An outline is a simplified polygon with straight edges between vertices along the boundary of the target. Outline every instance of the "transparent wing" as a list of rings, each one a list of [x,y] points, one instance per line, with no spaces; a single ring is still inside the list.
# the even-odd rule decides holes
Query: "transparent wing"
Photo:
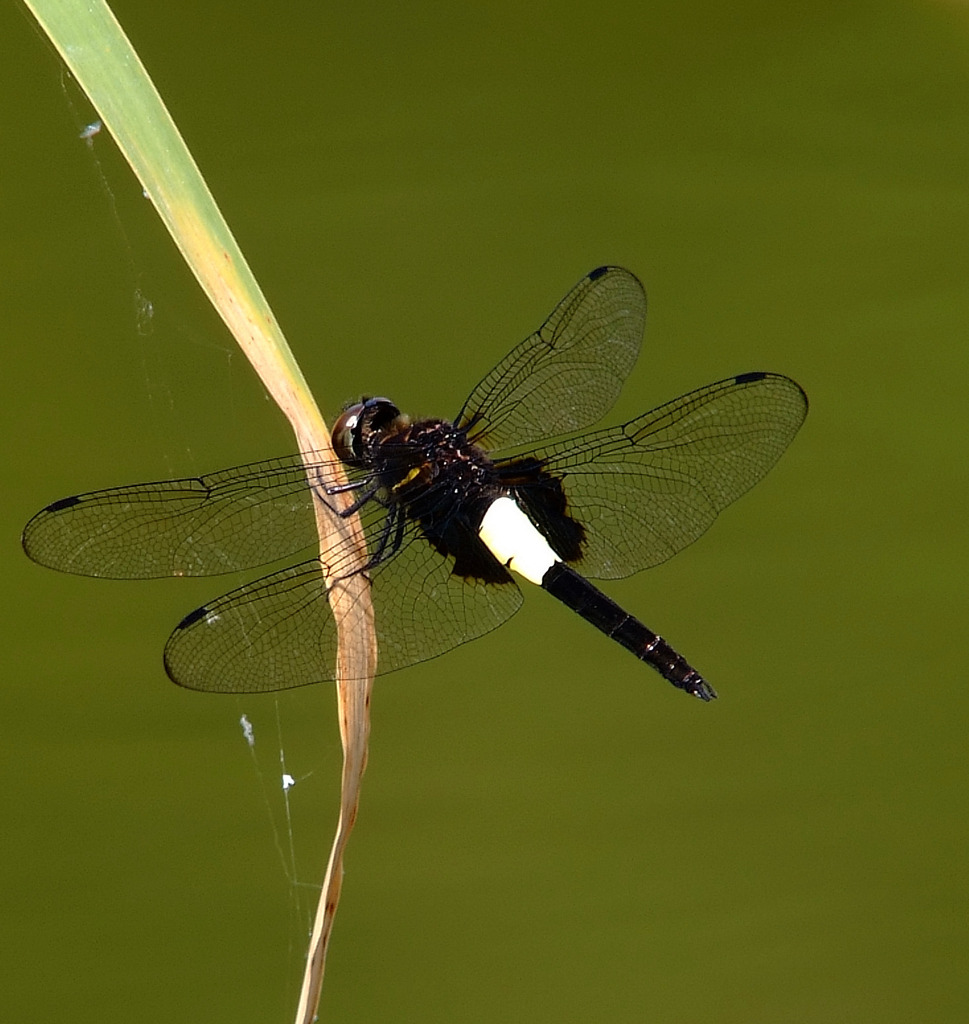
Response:
[[[165,648],[166,669],[175,682],[191,689],[232,693],[266,692],[334,679],[336,633],[318,560],[312,559],[234,590],[189,615],[172,634]],[[496,628],[519,609],[523,596],[515,583],[487,584],[450,575],[453,559],[443,557],[418,535],[412,523],[399,553],[370,571],[378,641],[378,675],[428,660]]]
[[[32,518],[23,532],[23,546],[29,557],[47,567],[81,575],[114,578],[148,578],[213,575],[263,565],[293,554],[318,541],[308,471],[299,455],[248,464],[201,477],[126,486],[79,495],[53,503]],[[320,461],[309,472],[318,481],[326,480],[333,464]]]
[[[245,465],[201,477],[132,485],[78,495],[51,504],[28,523],[22,538],[27,555],[42,565],[75,574],[112,578],[147,578],[212,575],[268,564],[316,543],[313,501],[303,461],[298,455]],[[472,427],[472,436],[496,447],[555,435],[593,423],[611,406],[638,354],[645,314],[645,295],[636,277],[618,268],[601,268],[587,276],[563,300],[540,330],[516,348],[477,386],[465,406],[461,422]],[[332,463],[318,461],[314,474],[328,481]],[[365,526],[382,516],[382,509],[364,511]]]
[[[703,535],[721,511],[759,481],[787,448],[807,414],[807,398],[797,383],[781,374],[748,373],[703,387],[620,426],[590,433],[529,452],[552,475],[561,477],[568,504],[567,512],[585,526],[586,538],[582,556],[574,565],[588,576],[601,579],[621,578],[665,561]]]
[[[595,423],[611,408],[639,354],[645,324],[646,298],[641,282],[629,272],[617,267],[601,267],[587,275],[562,300],[540,329],[517,346],[474,388],[455,422],[476,442],[491,450],[529,443],[582,429]]]

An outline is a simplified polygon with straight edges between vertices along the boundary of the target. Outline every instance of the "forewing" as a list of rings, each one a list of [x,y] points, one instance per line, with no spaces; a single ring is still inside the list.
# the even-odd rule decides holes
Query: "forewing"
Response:
[[[334,679],[336,636],[319,562],[314,559],[238,588],[189,615],[172,634],[165,649],[166,670],[174,681],[191,689],[235,693],[266,692]],[[378,675],[434,658],[499,626],[520,607],[523,596],[515,583],[487,584],[451,576],[451,564],[420,536],[412,522],[397,554],[370,571],[378,644]]]
[[[587,533],[582,557],[574,563],[584,574],[601,579],[620,578],[663,562],[700,537],[720,512],[759,481],[770,469],[793,439],[807,412],[807,396],[793,380],[777,374],[750,373],[705,386],[625,424],[554,444],[528,454],[540,460],[548,472],[561,478],[567,499],[567,513],[582,523]]]
[[[600,267],[581,280],[557,306],[541,328],[512,350],[472,391],[455,423],[468,431],[472,440],[490,450],[528,443],[582,429],[597,422],[613,405],[639,353],[645,324],[646,300],[642,284],[629,271],[616,267]]]
[[[201,477],[126,486],[79,495],[53,503],[30,520],[23,533],[23,548],[32,559],[49,567],[74,574],[113,578],[147,578],[213,575],[262,565],[289,556],[315,542],[317,535],[307,471],[299,455],[241,466]],[[319,461],[312,472],[314,479],[325,477],[332,464]]]

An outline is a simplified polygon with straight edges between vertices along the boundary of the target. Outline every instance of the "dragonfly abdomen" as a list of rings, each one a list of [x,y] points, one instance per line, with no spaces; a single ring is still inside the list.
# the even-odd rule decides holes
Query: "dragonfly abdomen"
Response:
[[[717,695],[697,671],[665,641],[614,602],[558,557],[542,534],[509,495],[494,500],[483,518],[479,531],[480,538],[503,566],[513,570],[544,589],[601,631],[655,669],[673,685],[706,701],[714,699]]]
[[[656,670],[673,685],[706,701],[714,699],[717,694],[696,670],[664,640],[600,591],[590,582],[563,562],[556,562],[546,573],[542,581],[542,588],[561,601],[587,621]]]

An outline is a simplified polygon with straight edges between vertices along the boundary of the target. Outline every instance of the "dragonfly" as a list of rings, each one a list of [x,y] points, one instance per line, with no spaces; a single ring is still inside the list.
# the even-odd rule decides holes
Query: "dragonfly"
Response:
[[[540,587],[678,688],[707,702],[717,695],[705,678],[669,644],[590,581],[619,579],[664,562],[702,536],[720,512],[764,477],[789,445],[807,414],[807,397],[797,382],[782,374],[748,371],[702,387],[622,424],[592,429],[612,407],[639,356],[646,318],[646,293],[634,273],[608,265],[588,273],[561,301],[541,327],[513,349],[475,385],[453,420],[411,418],[385,397],[366,396],[346,406],[333,427],[334,457],[296,455],[244,465],[203,476],[110,488],[56,500],[29,520],[22,543],[31,560],[65,573],[120,579],[209,576],[269,566],[318,545],[314,502],[322,499],[337,515],[358,515],[367,547],[364,558],[347,540],[326,554],[330,582],[365,572],[374,607],[380,675],[422,662],[494,630],[518,611],[524,601],[517,577]],[[270,692],[334,679],[337,636],[319,553],[232,590],[183,617],[164,646],[164,667],[174,683],[196,690],[227,693]],[[337,461],[345,482],[333,483]]]

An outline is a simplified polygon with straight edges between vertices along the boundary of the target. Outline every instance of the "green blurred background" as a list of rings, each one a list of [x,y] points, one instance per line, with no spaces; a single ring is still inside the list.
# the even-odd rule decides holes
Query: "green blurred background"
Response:
[[[339,1021],[961,1022],[967,1020],[966,629],[969,270],[969,12],[962,3],[369,4],[115,2],[115,9],[162,91],[258,275],[327,416],[363,391],[389,394],[412,413],[453,415],[470,386],[592,266],[620,262],[644,279],[652,302],[644,355],[614,414],[625,417],[729,373],[766,368],[795,376],[813,403],[806,426],[776,470],[694,547],[655,571],[607,588],[702,669],[722,695],[712,706],[688,699],[539,594],[501,631],[428,665],[377,681],[372,755],[328,967],[321,1019]],[[309,918],[334,822],[340,764],[331,687],[242,700],[184,692],[166,682],[159,653],[170,628],[185,612],[238,580],[114,583],[61,577],[26,561],[19,529],[46,502],[82,490],[210,470],[289,451],[289,431],[204,301],[105,134],[86,145],[77,134],[93,115],[22,8],[3,5],[0,285],[6,336],[2,407],[6,490],[0,532],[3,574],[0,1020],[284,1022],[292,1018]],[[290,827],[278,787],[280,738],[291,774]],[[244,712],[256,725],[255,763],[237,725]]]

